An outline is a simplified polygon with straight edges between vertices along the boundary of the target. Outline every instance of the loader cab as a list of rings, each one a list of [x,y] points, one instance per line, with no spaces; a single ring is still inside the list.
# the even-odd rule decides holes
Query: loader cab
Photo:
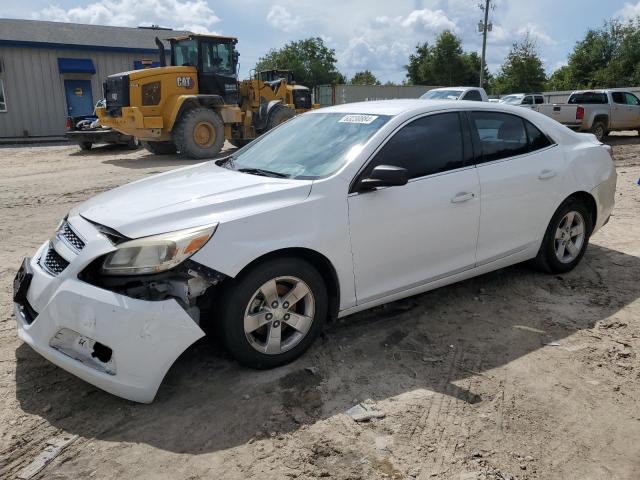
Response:
[[[173,66],[191,66],[197,68],[199,89],[198,94],[211,95],[219,95],[223,99],[225,104],[235,104],[239,103],[237,68],[239,55],[235,48],[237,38],[205,35],[190,35],[171,39],[171,62]]]
[[[280,79],[284,79],[290,85],[295,83],[294,79],[293,72],[286,70],[279,70],[273,69],[271,70],[264,70],[257,73],[258,79],[264,82],[270,82],[279,81]]]

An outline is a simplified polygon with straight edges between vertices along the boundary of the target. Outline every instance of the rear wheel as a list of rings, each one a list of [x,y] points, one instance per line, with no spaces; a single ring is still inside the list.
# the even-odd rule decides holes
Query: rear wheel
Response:
[[[132,137],[132,139],[128,141],[126,145],[127,149],[134,150],[138,149],[140,147],[140,143],[138,139],[136,137]]]
[[[296,112],[290,108],[280,104],[273,107],[273,108],[269,114],[267,124],[266,131],[270,130],[290,119],[296,115]]]
[[[309,263],[294,258],[273,259],[257,266],[244,274],[226,288],[220,317],[223,341],[229,353],[241,363],[252,368],[264,369],[276,367],[292,361],[308,349],[322,329],[327,313],[328,303],[326,286],[320,273]]]
[[[586,250],[591,232],[593,228],[590,212],[586,206],[576,198],[569,198],[556,211],[549,224],[539,251],[534,263],[539,269],[552,273],[565,273],[571,271],[581,260]]]
[[[79,142],[79,146],[81,150],[87,151],[91,150],[92,146],[92,142],[89,142],[85,141],[83,142]]]
[[[595,135],[598,140],[601,141],[605,138],[607,134],[606,125],[601,121],[595,121],[591,129],[591,133]]]
[[[155,141],[143,141],[140,142],[143,147],[151,153],[156,155],[173,154],[177,152],[176,146],[172,142],[162,141],[163,142]]]
[[[224,124],[220,115],[215,111],[209,108],[202,107],[198,107],[190,110],[183,114],[173,131],[173,139],[181,155],[189,158],[200,159],[215,157],[221,150],[224,144]]]

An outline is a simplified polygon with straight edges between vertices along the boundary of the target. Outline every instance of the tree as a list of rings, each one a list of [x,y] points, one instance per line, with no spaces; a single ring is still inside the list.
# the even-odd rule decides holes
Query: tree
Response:
[[[412,84],[423,85],[453,86],[464,85],[478,85],[479,81],[480,59],[476,52],[468,53],[463,51],[461,41],[456,35],[449,31],[444,31],[437,37],[435,45],[431,47],[427,42],[417,45],[415,53],[410,55],[409,62],[405,67],[407,71],[407,77]],[[485,77],[490,76],[485,67]]]
[[[337,70],[336,63],[335,50],[327,47],[321,38],[316,37],[287,43],[283,48],[270,50],[267,54],[259,59],[256,65],[256,71],[274,69],[291,70],[297,82],[311,88],[319,85],[345,83],[345,77]]]
[[[637,85],[640,81],[640,17],[625,23],[615,20],[605,22],[601,28],[589,30],[581,41],[577,42],[573,51],[570,55],[566,67],[562,67],[551,75],[547,88],[566,90],[581,88],[610,87]]]
[[[355,85],[380,85],[380,82],[372,72],[368,70],[366,70],[355,73],[354,77],[351,79],[350,84]]]
[[[538,53],[536,44],[527,33],[521,41],[514,43],[493,84],[493,90],[501,94],[506,93],[539,91],[543,90],[546,80],[546,75],[544,70],[543,63]]]

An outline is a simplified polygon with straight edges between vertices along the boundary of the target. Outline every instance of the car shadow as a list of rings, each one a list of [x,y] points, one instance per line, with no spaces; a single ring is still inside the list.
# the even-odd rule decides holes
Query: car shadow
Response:
[[[640,137],[636,134],[629,134],[626,132],[624,132],[628,134],[613,134],[609,135],[604,139],[604,143],[613,146],[632,145],[636,144],[640,144]]]
[[[490,394],[476,388],[474,374],[492,379],[492,370],[569,336],[606,319],[640,297],[639,281],[629,282],[640,275],[640,258],[592,244],[580,265],[573,272],[560,276],[540,274],[521,264],[380,307],[331,323],[311,350],[290,365],[267,371],[254,371],[239,366],[220,349],[202,341],[189,348],[170,369],[152,405],[142,405],[120,399],[95,388],[51,364],[23,344],[16,351],[17,364],[16,379],[17,398],[24,411],[39,416],[60,429],[86,438],[147,444],[172,452],[197,454],[225,449],[277,433],[291,432],[349,409],[354,403],[370,397],[377,402],[410,392],[427,390],[444,394],[471,405],[493,401]]]

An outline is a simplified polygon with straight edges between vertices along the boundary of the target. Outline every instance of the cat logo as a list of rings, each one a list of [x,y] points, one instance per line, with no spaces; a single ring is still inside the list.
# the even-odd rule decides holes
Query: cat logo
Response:
[[[177,87],[183,87],[189,89],[193,88],[193,81],[191,77],[177,77],[176,83],[177,82]]]

